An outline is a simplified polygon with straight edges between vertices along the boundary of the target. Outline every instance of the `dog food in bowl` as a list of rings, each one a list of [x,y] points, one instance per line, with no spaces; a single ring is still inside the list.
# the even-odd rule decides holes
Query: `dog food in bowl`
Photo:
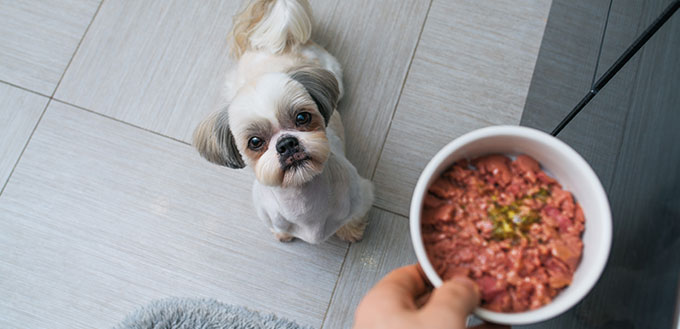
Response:
[[[457,162],[434,181],[424,199],[421,227],[426,252],[437,273],[445,280],[455,276],[467,276],[476,281],[480,288],[483,308],[498,312],[519,312],[536,309],[550,302],[560,291],[568,286],[580,261],[583,247],[581,237],[584,230],[584,216],[579,204],[575,202],[571,194],[563,189],[557,181],[545,173],[534,159],[525,155],[519,155],[513,160],[503,155],[488,155],[471,161],[463,160]]]

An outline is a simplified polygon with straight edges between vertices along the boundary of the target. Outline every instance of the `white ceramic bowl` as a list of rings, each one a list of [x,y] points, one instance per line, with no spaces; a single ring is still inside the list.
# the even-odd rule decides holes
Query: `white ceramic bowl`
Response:
[[[457,160],[465,158],[471,159],[484,155],[498,153],[509,155],[526,154],[537,160],[545,171],[557,179],[564,189],[571,192],[584,211],[585,219],[585,230],[583,235],[584,249],[581,261],[574,275],[572,284],[558,294],[552,302],[538,309],[519,313],[503,313],[477,308],[474,313],[480,318],[494,323],[512,325],[536,323],[552,318],[566,311],[584,298],[600,277],[607,261],[610,249],[612,234],[611,212],[606,194],[597,176],[585,160],[575,151],[565,143],[543,132],[530,128],[515,126],[493,126],[476,130],[459,137],[441,149],[432,159],[421,174],[413,194],[410,211],[410,228],[412,240],[417,258],[429,280],[436,288],[442,284],[442,280],[435,271],[426,254],[421,234],[421,215],[423,200],[430,185]]]

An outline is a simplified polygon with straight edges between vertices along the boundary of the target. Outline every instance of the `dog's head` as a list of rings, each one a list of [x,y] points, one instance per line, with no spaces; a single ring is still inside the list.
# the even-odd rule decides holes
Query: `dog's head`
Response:
[[[233,168],[242,168],[247,165],[253,168],[257,179],[263,184],[274,186],[296,186],[306,183],[322,171],[330,153],[330,147],[326,134],[326,127],[337,104],[339,94],[338,83],[332,73],[317,67],[305,66],[296,68],[286,73],[269,73],[262,76],[256,81],[241,88],[236,94],[229,107],[208,117],[199,125],[194,133],[194,145],[202,156],[211,162]]]

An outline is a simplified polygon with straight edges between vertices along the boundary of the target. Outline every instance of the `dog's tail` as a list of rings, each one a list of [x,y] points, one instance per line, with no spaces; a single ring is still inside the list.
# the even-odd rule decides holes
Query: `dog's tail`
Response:
[[[307,43],[311,35],[312,23],[310,6],[307,0],[249,0],[242,11],[234,17],[232,31],[230,32],[231,52],[234,57],[238,58],[245,52],[249,50],[262,50],[277,54],[288,51]]]

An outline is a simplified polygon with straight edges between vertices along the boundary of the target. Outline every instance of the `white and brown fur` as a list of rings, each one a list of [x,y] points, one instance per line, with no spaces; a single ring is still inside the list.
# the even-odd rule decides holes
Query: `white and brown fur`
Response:
[[[344,129],[336,106],[343,94],[341,68],[336,59],[324,49],[311,41],[311,10],[306,0],[250,0],[234,19],[234,26],[230,36],[233,56],[238,60],[238,65],[228,76],[225,95],[229,104],[226,108],[206,118],[197,128],[194,134],[194,145],[202,156],[211,162],[232,168],[252,167],[256,177],[252,196],[257,213],[280,241],[289,241],[296,237],[311,243],[321,243],[334,233],[342,239],[353,242],[361,239],[366,225],[366,216],[373,202],[373,186],[369,181],[359,176],[356,169],[345,157],[344,142]]]

